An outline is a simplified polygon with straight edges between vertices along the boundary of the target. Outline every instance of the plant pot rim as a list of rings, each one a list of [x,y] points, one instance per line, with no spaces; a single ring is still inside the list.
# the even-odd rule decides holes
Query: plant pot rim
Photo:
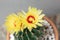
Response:
[[[59,40],[58,31],[55,24],[47,17],[45,15],[43,18],[50,23],[50,24],[53,28],[55,36],[55,40]],[[10,34],[11,33],[7,32],[7,36],[6,40],[10,40],[10,36],[9,38]]]

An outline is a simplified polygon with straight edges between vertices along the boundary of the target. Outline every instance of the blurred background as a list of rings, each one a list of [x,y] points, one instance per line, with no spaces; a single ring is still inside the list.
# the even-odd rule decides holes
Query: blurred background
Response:
[[[59,32],[60,30],[60,0],[0,0],[0,40],[6,40],[6,29],[4,25],[5,20],[6,16],[12,13],[16,13],[22,10],[27,11],[27,10],[29,6],[39,8],[37,9],[42,9],[44,14],[46,14],[46,16],[50,18],[51,20],[52,18],[52,20],[56,25],[58,29]]]

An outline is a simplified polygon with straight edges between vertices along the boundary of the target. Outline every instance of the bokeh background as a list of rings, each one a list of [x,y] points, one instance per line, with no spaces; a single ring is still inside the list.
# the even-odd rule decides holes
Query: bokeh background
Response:
[[[46,16],[47,16],[53,20],[53,21],[57,26],[58,30],[60,30],[60,26],[59,28],[60,24],[60,0],[0,0],[0,40],[6,40],[6,29],[4,25],[5,20],[6,16],[12,13],[16,13],[22,10],[27,11],[27,10],[29,6],[39,8],[37,9],[42,9],[44,14],[46,14]]]

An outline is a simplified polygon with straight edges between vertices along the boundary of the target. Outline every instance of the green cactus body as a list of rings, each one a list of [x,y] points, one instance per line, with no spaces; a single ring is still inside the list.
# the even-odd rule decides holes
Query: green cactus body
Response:
[[[26,30],[25,28],[23,32],[21,31],[20,31],[16,34],[14,34],[15,40],[38,40],[38,38],[43,36],[44,32],[43,31],[44,27],[37,26],[37,28],[33,28],[30,32],[26,27]]]

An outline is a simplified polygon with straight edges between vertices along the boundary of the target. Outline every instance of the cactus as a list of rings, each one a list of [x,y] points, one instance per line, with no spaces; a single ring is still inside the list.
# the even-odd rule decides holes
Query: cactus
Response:
[[[42,10],[38,10],[38,9],[33,7],[29,7],[27,12],[23,11],[22,12],[18,12],[16,16],[16,14],[12,14],[7,17],[6,20],[5,24],[7,28],[8,32],[10,32],[10,34],[14,34],[14,36],[15,40],[38,40],[38,38],[43,36],[44,32],[44,27],[42,23],[44,22],[43,16],[44,18],[45,14],[42,14]]]
[[[37,28],[33,28],[30,32],[27,27],[25,30],[24,28],[23,32],[21,31],[20,31],[16,34],[14,33],[15,40],[38,40],[38,38],[43,36],[44,34],[44,27],[37,26]]]

